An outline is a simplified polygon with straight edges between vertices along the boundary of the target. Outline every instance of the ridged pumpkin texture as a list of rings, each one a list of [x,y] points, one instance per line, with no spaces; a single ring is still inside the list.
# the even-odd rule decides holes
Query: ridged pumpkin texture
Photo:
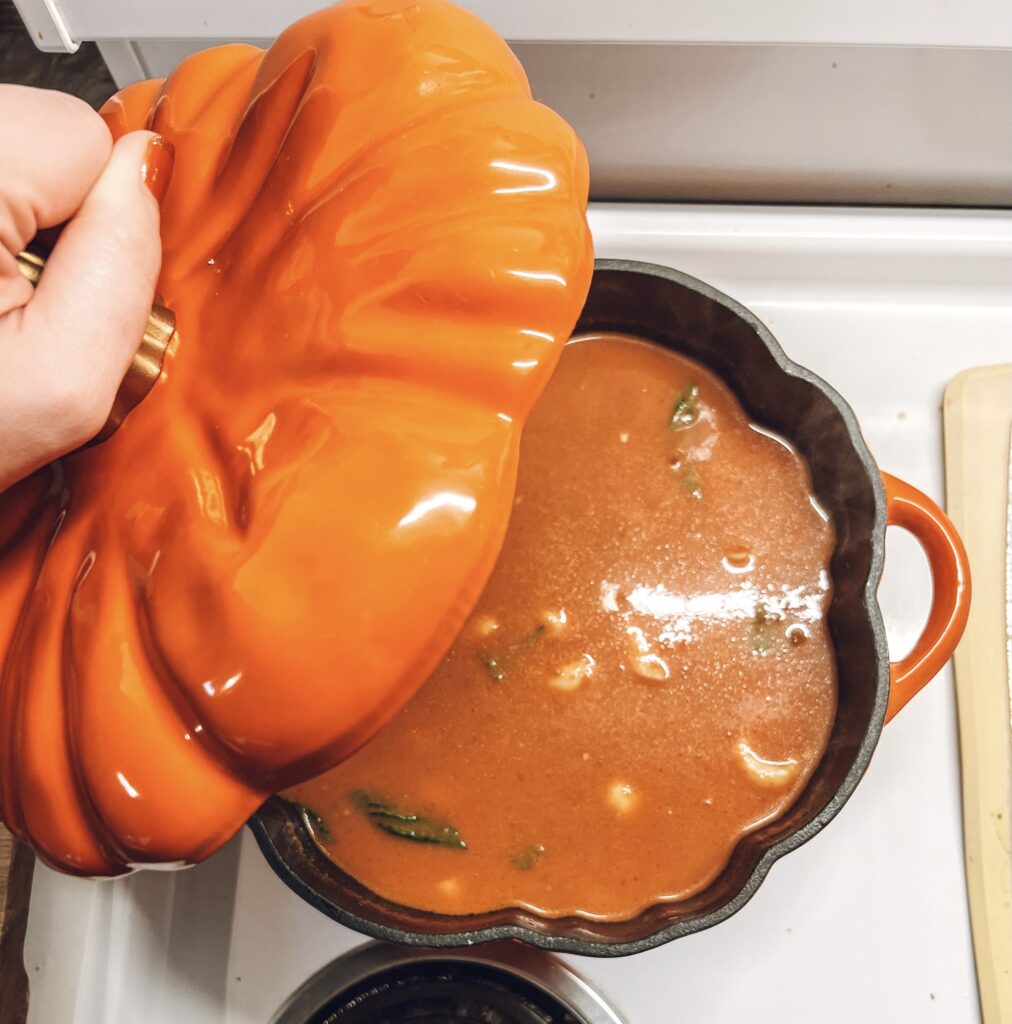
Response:
[[[209,49],[182,62],[168,79],[132,85],[102,110],[114,135],[151,128],[175,144],[175,171],[163,205],[161,294],[179,324],[161,379],[112,439],[52,464],[0,498],[0,807],[4,821],[51,865],[80,875],[118,874],[136,865],[195,862],[225,843],[268,794],[331,767],[368,739],[420,686],[459,630],[492,568],[511,508],[521,426],[550,376],[584,300],[592,269],[585,153],[571,128],[532,98],[523,70],[504,42],[478,19],[443,0],[349,0],[295,23],[266,51],[240,44]]]

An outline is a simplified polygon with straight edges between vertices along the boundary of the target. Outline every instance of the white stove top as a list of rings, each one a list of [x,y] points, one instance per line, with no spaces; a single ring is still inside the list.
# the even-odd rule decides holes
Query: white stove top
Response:
[[[754,899],[736,916],[713,929],[634,957],[612,960],[568,959],[634,1024],[757,1022],[844,1024],[975,1024],[979,1019],[962,865],[958,751],[952,678],[948,668],[886,728],[867,776],[838,818],[814,841],[777,863]],[[726,291],[762,317],[791,357],[826,378],[854,407],[878,464],[942,501],[943,481],[940,404],[945,383],[964,367],[1012,360],[1012,213],[747,207],[607,205],[591,211],[598,256],[640,259],[675,266]],[[273,874],[246,833],[210,861],[186,873],[150,873],[111,883],[80,882],[36,868],[26,946],[31,1024],[265,1024],[293,990],[329,960],[366,942],[297,899]],[[880,594],[894,656],[906,652],[923,623],[931,594],[927,571],[913,541],[892,531]]]

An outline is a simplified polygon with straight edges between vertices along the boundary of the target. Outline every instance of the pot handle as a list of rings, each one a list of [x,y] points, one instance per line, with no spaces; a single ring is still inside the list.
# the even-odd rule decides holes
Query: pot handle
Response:
[[[963,633],[968,618],[971,590],[969,566],[965,548],[952,522],[931,498],[900,479],[882,473],[886,496],[888,525],[900,527],[910,532],[920,544],[928,560],[933,586],[933,596],[926,625],[910,653],[900,661],[890,663],[891,686],[885,721],[890,721],[937,673],[951,656]]]

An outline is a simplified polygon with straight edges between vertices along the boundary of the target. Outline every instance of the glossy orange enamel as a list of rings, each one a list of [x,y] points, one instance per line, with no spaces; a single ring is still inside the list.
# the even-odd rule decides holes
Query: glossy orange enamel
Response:
[[[162,298],[177,316],[179,338],[154,389],[109,442],[76,453],[31,478],[0,499],[0,806],[4,820],[51,864],[81,874],[115,874],[135,864],[196,861],[224,843],[269,793],[332,766],[368,739],[415,691],[449,646],[489,576],[511,511],[520,429],[550,375],[581,308],[592,272],[586,155],[570,127],[531,97],[523,70],[505,44],[478,19],[443,0],[351,0],[297,22],[267,50],[229,45],[189,57],[168,79],[131,86],[103,108],[114,134],[150,127],[175,146],[175,166],[163,207]]]
[[[889,721],[933,678],[952,655],[964,631],[969,613],[971,590],[968,558],[962,542],[951,521],[929,497],[905,482],[887,474],[882,474],[886,492],[888,524],[908,530],[921,545],[928,560],[933,586],[932,600],[927,623],[910,653],[900,661],[892,663],[890,694],[885,721]]]

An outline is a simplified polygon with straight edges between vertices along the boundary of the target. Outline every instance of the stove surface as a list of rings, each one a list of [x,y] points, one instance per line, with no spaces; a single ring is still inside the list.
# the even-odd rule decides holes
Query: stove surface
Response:
[[[957,736],[951,671],[947,669],[886,728],[867,776],[837,819],[815,840],[776,864],[754,899],[739,914],[715,928],[632,958],[609,960],[567,959],[633,1024],[667,1024],[680,1019],[719,1024],[748,1020],[786,1024],[917,1024],[979,1021],[963,872]],[[827,379],[853,405],[878,464],[942,501],[943,479],[940,406],[946,381],[965,367],[1009,361],[1012,335],[1012,214],[999,212],[704,206],[594,206],[591,215],[598,255],[664,263],[706,280],[751,308],[765,321],[791,357]],[[70,1024],[265,1024],[317,970],[366,941],[300,902],[272,873],[245,832],[208,862],[187,872],[143,874],[116,882],[90,883],[36,869],[25,956],[31,988],[29,1022]],[[912,539],[891,530],[880,596],[894,657],[907,652],[925,619],[930,597],[927,569]]]
[[[369,943],[329,964],[296,991],[272,1024],[428,1024],[623,1024],[615,1013],[582,979],[550,954],[511,942],[491,944],[475,951],[427,951],[401,948],[383,943]]]

